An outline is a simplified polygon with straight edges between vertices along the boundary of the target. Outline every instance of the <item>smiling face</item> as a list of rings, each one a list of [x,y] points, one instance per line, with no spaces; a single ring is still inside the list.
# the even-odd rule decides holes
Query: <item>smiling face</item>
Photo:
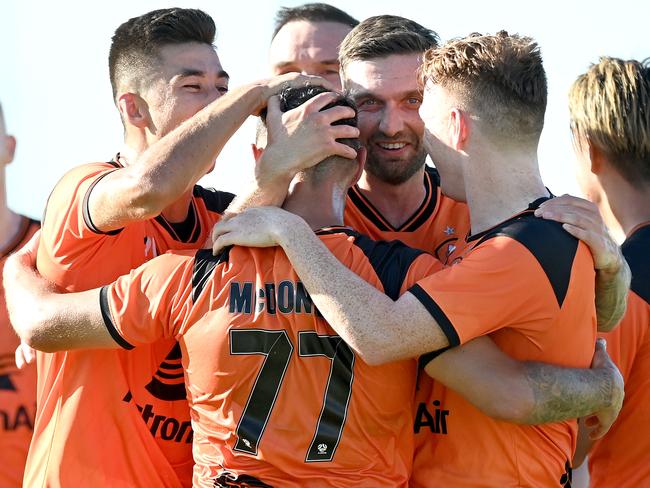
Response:
[[[365,171],[386,183],[397,185],[409,180],[424,165],[426,155],[422,139],[424,125],[418,113],[422,100],[422,95],[418,87],[417,72],[420,65],[420,54],[400,54],[365,61],[357,60],[348,63],[342,76],[344,85],[357,104],[359,109],[358,118],[362,142],[368,150]]]
[[[162,137],[228,91],[228,74],[223,70],[216,52],[212,46],[199,43],[186,43],[163,46],[159,52],[159,63],[153,74],[152,82],[142,95],[146,100],[151,121],[157,137]]]
[[[303,20],[289,22],[282,27],[272,41],[269,54],[272,73],[276,75],[292,72],[321,76],[333,84],[336,88],[340,89],[338,52],[340,43],[350,31],[352,27],[336,22],[312,22]]]

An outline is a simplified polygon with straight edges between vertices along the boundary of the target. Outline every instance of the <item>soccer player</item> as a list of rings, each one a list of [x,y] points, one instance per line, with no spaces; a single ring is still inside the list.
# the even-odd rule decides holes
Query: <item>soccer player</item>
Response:
[[[335,89],[340,89],[339,64],[338,56],[340,44],[344,38],[359,22],[344,11],[324,3],[308,3],[295,7],[282,7],[277,13],[269,53],[269,57],[272,73],[277,75],[292,72],[297,72],[310,75],[318,75],[329,81]]]
[[[211,169],[221,148],[248,115],[257,113],[281,86],[306,77],[291,75],[253,83],[228,92],[228,78],[213,46],[216,25],[204,11],[177,8],[153,11],[125,22],[115,32],[109,55],[109,69],[114,98],[124,126],[124,148],[110,161],[83,165],[68,172],[55,187],[48,201],[38,256],[39,271],[65,291],[85,290],[107,283],[168,249],[199,249],[233,196],[195,186],[196,181]],[[39,354],[38,412],[24,480],[26,486],[80,486],[88,484],[123,486],[190,486],[193,461],[191,454],[192,435],[180,361],[180,349],[172,337],[130,352],[96,351]],[[347,155],[355,151],[334,141],[339,135],[330,133],[331,114],[320,114],[311,126],[315,137],[304,137],[318,161],[342,148]],[[289,138],[275,142],[282,148],[268,151],[268,166],[280,168],[273,156],[297,153]],[[313,103],[327,104],[329,93]],[[339,125],[338,131],[352,130],[354,136],[357,129]],[[295,117],[310,117],[309,108]]]
[[[589,465],[592,487],[639,487],[650,481],[650,464],[648,458],[650,439],[645,428],[650,417],[650,256],[648,252],[650,248],[650,65],[645,62],[604,57],[575,81],[570,92],[570,114],[578,165],[578,179],[584,193],[597,204],[610,228],[618,229],[627,237],[621,248],[632,270],[632,282],[628,300],[628,309],[622,322],[614,331],[603,335],[607,339],[608,349],[625,379],[625,400],[619,417],[606,436],[595,444],[589,455]],[[576,452],[576,465],[580,465],[589,446]]]
[[[101,291],[59,296],[51,293],[41,279],[16,267],[20,254],[10,260],[5,278],[13,283],[10,303],[18,303],[17,297],[31,298],[42,306],[35,314],[12,308],[15,320],[43,322],[25,337],[36,346],[50,350],[79,347],[127,347],[163,336],[180,336],[195,424],[195,485],[216,486],[235,484],[298,486],[404,486],[408,478],[412,455],[411,430],[416,361],[405,361],[375,368],[360,362],[320,318],[279,248],[260,251],[235,247],[214,258],[207,252],[161,256]],[[362,151],[358,163],[333,157],[299,175],[283,207],[302,216],[344,263],[393,298],[419,278],[441,268],[433,257],[395,242],[375,242],[341,226],[346,190],[360,174]],[[484,390],[511,394],[514,405],[521,385],[507,370],[484,375],[485,363],[475,362],[467,373]],[[321,91],[318,86],[283,91],[286,110]],[[535,391],[535,401],[565,402],[569,391]],[[558,380],[570,371],[538,365]],[[503,365],[498,357],[483,355],[495,368]],[[321,362],[313,365],[299,361],[323,355]],[[73,335],[62,336],[61,330],[75,330]],[[292,351],[297,343],[297,357]]]
[[[447,193],[465,195],[470,209],[472,233],[459,263],[421,281],[395,301],[378,292],[337,262],[298,217],[276,208],[253,209],[215,227],[215,250],[233,244],[282,246],[321,313],[361,358],[374,365],[424,354],[427,371],[436,377],[436,358],[426,354],[462,344],[488,333],[501,349],[518,360],[546,361],[565,366],[584,367],[591,362],[596,331],[593,260],[588,249],[554,222],[535,218],[532,211],[550,197],[539,175],[536,152],[546,104],[546,80],[539,49],[531,39],[502,33],[490,36],[473,36],[448,43],[442,48],[427,51],[423,71],[426,80],[424,102],[420,109],[426,128],[427,147],[438,168]],[[575,420],[532,427],[497,422],[478,411],[457,393],[436,381],[431,398],[441,417],[446,416],[446,430],[438,429],[428,452],[424,451],[411,483],[417,486],[452,486],[555,485],[568,478],[577,430]],[[462,173],[462,181],[444,177],[446,170]],[[469,445],[481,455],[466,456]]]
[[[34,364],[17,370],[14,352],[20,343],[10,324],[4,300],[4,289],[0,285],[0,373],[0,448],[0,486],[9,488],[22,486],[23,473],[29,445],[32,435],[36,406],[36,368]],[[0,239],[0,270],[4,265],[5,260],[10,253],[19,248],[36,232],[40,224],[29,218],[12,212],[7,205],[5,177],[5,168],[13,159],[16,146],[16,138],[7,134],[3,112],[0,104],[0,227],[2,231]]]

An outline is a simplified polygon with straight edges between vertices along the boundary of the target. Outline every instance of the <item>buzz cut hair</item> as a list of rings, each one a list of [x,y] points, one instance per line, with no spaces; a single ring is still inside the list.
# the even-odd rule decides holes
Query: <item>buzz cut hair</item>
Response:
[[[308,3],[295,7],[281,7],[276,14],[274,29],[271,39],[274,39],[278,33],[287,23],[295,21],[320,22],[330,22],[342,24],[353,28],[359,24],[359,21],[340,9],[331,5],[324,3]]]
[[[588,142],[597,146],[608,158],[611,163],[627,182],[638,188],[646,186],[650,183],[650,58],[640,62],[635,60],[625,60],[609,57],[601,57],[597,64],[592,64],[588,71],[578,77],[571,87],[569,95],[569,106],[572,132],[576,143],[580,145]]]
[[[116,99],[119,88],[122,84],[129,84],[146,82],[146,74],[158,60],[160,50],[163,46],[188,43],[199,43],[213,46],[216,32],[216,28],[213,19],[206,13],[199,9],[169,8],[155,10],[129,20],[119,26],[114,33],[109,53],[109,73],[114,99]]]
[[[461,107],[477,116],[484,131],[497,139],[514,144],[537,144],[543,128],[547,99],[547,81],[539,45],[531,38],[501,31],[494,35],[472,34],[464,38],[452,40],[440,48],[427,50],[420,71],[420,82],[425,87],[429,83],[443,87],[455,95]]]

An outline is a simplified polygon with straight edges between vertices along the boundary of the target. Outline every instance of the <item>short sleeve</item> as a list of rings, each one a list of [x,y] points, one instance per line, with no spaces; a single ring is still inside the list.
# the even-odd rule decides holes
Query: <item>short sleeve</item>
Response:
[[[409,290],[426,308],[446,335],[451,346],[463,344],[477,337],[508,327],[537,330],[548,326],[548,320],[560,310],[551,286],[540,264],[524,245],[503,235],[489,240],[472,251],[459,263],[421,280]]]
[[[154,342],[163,338],[175,338],[188,317],[193,306],[192,297],[192,271],[195,252],[168,253],[152,260],[118,279],[113,283],[102,288],[100,294],[100,304],[106,327],[118,344],[127,349],[143,344]]]

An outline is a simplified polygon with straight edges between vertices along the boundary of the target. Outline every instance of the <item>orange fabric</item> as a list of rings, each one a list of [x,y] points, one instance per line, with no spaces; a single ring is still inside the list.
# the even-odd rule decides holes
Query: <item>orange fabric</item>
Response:
[[[192,467],[190,418],[179,363],[179,349],[172,338],[130,351],[87,350],[38,355],[39,382],[38,387],[38,406],[34,438],[29,455],[25,480],[26,486],[146,486],[167,487],[190,486]],[[37,263],[41,274],[67,291],[79,291],[103,285],[169,249],[193,249],[202,245],[219,215],[208,210],[203,198],[193,197],[190,214],[195,216],[193,238],[186,243],[175,239],[162,218],[136,223],[116,232],[106,234],[93,230],[91,220],[84,216],[85,198],[94,183],[111,171],[119,171],[115,163],[97,163],[82,166],[72,170],[58,183],[48,202]],[[178,425],[180,434],[170,437],[166,429],[171,424]]]
[[[447,318],[447,336],[462,343],[487,333],[503,351],[515,359],[539,361],[574,367],[588,367],[592,359],[596,332],[596,319],[594,303],[594,273],[592,257],[584,244],[580,242],[570,265],[571,273],[565,298],[560,305],[550,281],[536,257],[521,243],[503,234],[488,239],[467,250],[461,262],[419,282],[419,287],[435,304],[426,306],[440,325]],[[577,426],[575,421],[535,426],[524,426],[497,421],[484,415],[458,394],[434,381],[426,386],[431,389],[425,411],[416,412],[415,426],[428,433],[430,442],[420,442],[414,463],[412,487],[444,486],[463,487],[515,487],[564,486],[567,470],[575,448]],[[417,295],[418,290],[412,287],[411,292]]]
[[[633,291],[629,292],[626,316],[614,331],[602,335],[607,341],[607,349],[610,356],[620,369],[625,381],[625,397],[623,407],[615,423],[605,437],[596,444],[589,455],[589,463],[592,488],[602,488],[614,486],[622,488],[650,487],[650,463],[648,457],[650,450],[650,362],[650,303]],[[643,263],[628,259],[634,277],[648,277],[648,258]],[[646,251],[650,243],[650,239],[644,239]],[[645,227],[644,232],[649,236],[650,227]]]
[[[234,247],[207,278],[203,291],[196,290],[195,258],[189,254],[168,254],[148,263],[104,289],[111,329],[129,343],[139,344],[163,337],[177,337],[181,345],[195,433],[195,486],[249,486],[255,479],[272,486],[293,487],[406,487],[412,464],[412,411],[416,369],[415,360],[398,362],[379,367],[370,367],[354,355],[319,315],[280,248],[256,249]],[[364,252],[344,233],[321,235],[321,239],[342,262],[379,289],[384,289]],[[326,400],[326,389],[339,398],[334,411],[346,414],[338,444],[335,435],[328,442],[313,440],[312,459],[307,457],[318,425],[329,426],[328,432],[338,432],[335,422],[318,422]],[[440,267],[438,261],[424,253],[411,264],[410,283]],[[276,347],[268,358],[252,343],[261,336]],[[265,425],[261,436],[250,430],[238,438],[238,425]],[[266,413],[259,413],[262,397],[273,404],[265,424]],[[252,398],[255,384],[268,389],[261,397]],[[353,378],[346,376],[345,364],[352,364]],[[321,354],[327,349],[335,360]]]
[[[4,488],[16,488],[22,486],[23,473],[29,445],[32,435],[36,406],[36,367],[32,364],[21,370],[17,369],[15,363],[15,351],[19,343],[19,339],[11,327],[4,299],[4,288],[0,282],[0,486]],[[16,239],[0,251],[0,272],[2,271],[6,258],[10,253],[24,245],[39,227],[38,223],[22,216]]]
[[[441,193],[437,171],[427,166],[424,180],[426,195],[422,204],[414,214],[398,228],[393,227],[370,202],[356,185],[349,190],[345,210],[345,223],[359,232],[377,240],[399,240],[411,247],[429,252],[445,264],[450,264],[465,245],[465,238],[470,232],[469,211],[467,205],[449,198]]]

